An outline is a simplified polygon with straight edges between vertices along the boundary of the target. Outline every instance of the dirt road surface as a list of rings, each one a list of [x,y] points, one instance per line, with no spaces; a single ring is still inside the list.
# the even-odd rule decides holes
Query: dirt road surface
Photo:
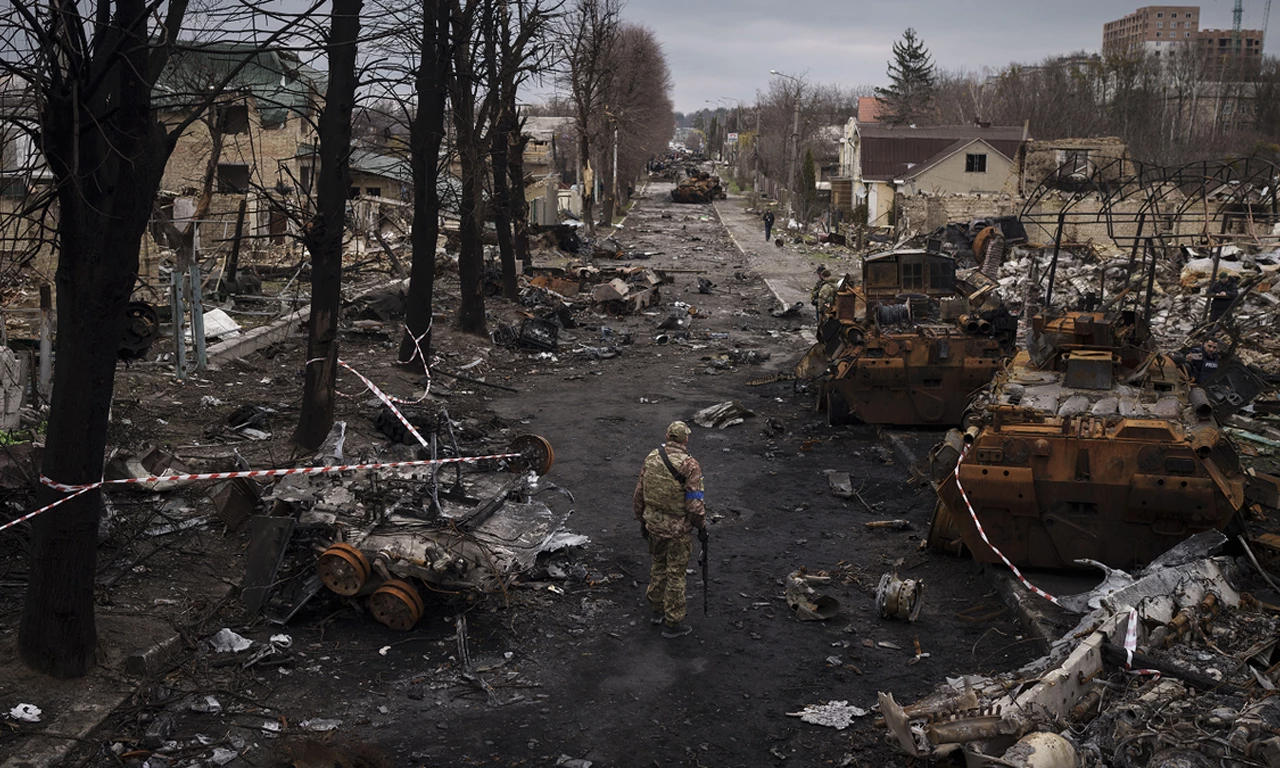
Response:
[[[573,531],[590,536],[591,544],[557,560],[565,579],[546,577],[474,606],[431,602],[421,623],[409,633],[393,633],[356,608],[322,595],[286,628],[245,617],[235,600],[212,597],[237,582],[243,566],[243,536],[201,530],[117,580],[108,601],[144,621],[173,605],[168,621],[187,630],[190,653],[174,671],[141,682],[139,691],[75,748],[65,765],[138,764],[158,746],[153,765],[273,765],[522,766],[632,766],[903,765],[868,714],[843,731],[806,723],[789,713],[836,699],[869,710],[882,690],[910,702],[948,675],[1013,668],[1036,655],[978,565],[920,550],[933,507],[932,495],[874,427],[828,427],[809,396],[786,381],[751,384],[789,370],[813,338],[808,295],[815,264],[834,257],[772,246],[737,199],[713,205],[673,205],[667,185],[654,183],[641,196],[617,237],[630,253],[653,252],[647,264],[679,271],[651,316],[582,315],[580,328],[565,333],[554,358],[496,348],[490,341],[442,331],[438,344],[458,364],[482,358],[474,373],[519,389],[519,395],[455,384],[447,407],[478,430],[540,433],[555,446],[556,464],[547,479],[574,493]],[[688,581],[691,635],[669,641],[650,625],[643,597],[649,562],[630,507],[639,462],[661,441],[667,423],[727,400],[737,400],[756,415],[723,431],[695,427],[689,446],[704,468],[712,545],[706,603],[694,562]],[[287,436],[305,344],[299,338],[183,387],[145,371],[123,376],[117,412],[133,424],[115,439],[189,445],[200,434],[200,397],[215,393],[230,406],[254,399],[283,401],[276,434]],[[840,614],[827,622],[798,622],[783,600],[783,579],[799,566],[833,575],[825,593],[840,600]],[[201,639],[224,625],[260,642],[283,631],[293,644],[281,662],[243,667],[222,662]],[[925,609],[915,624],[880,619],[874,609],[875,586],[886,571],[925,581]],[[414,377],[390,366],[393,343],[347,336],[343,353],[395,394],[409,395]],[[340,402],[354,453],[382,438],[368,425],[376,411],[365,396]],[[698,310],[688,341],[656,344],[654,325],[677,300]],[[595,360],[573,349],[598,344],[601,324],[635,339],[615,359]],[[455,617],[465,614],[471,659],[492,695],[461,674]],[[257,467],[289,459],[280,442],[240,448]],[[823,470],[848,471],[863,501],[834,497]],[[769,354],[763,365],[727,365],[719,359],[734,348]],[[906,447],[923,457],[938,433],[905,432]],[[773,286],[785,302],[805,301],[799,316],[776,318]],[[104,552],[104,569],[130,563],[133,550]],[[911,530],[871,530],[865,522],[902,518]],[[712,294],[697,293],[697,276],[714,282]],[[104,756],[112,747],[137,754],[120,760]],[[8,612],[4,628],[7,643],[18,613]],[[201,574],[201,587],[180,586],[191,574]]]

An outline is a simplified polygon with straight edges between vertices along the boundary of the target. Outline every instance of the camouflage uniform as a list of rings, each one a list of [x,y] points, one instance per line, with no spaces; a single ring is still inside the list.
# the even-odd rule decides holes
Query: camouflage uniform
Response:
[[[692,553],[692,529],[705,527],[702,472],[698,463],[686,450],[688,427],[681,422],[675,422],[668,428],[667,455],[672,464],[686,478],[683,487],[667,467],[656,449],[645,459],[633,496],[633,507],[637,520],[642,521],[648,533],[649,548],[652,559],[650,579],[646,597],[654,611],[662,613],[667,626],[677,626],[686,617],[686,569]]]
[[[837,291],[837,280],[828,272],[824,272],[820,280],[815,286],[811,294],[811,302],[815,307],[815,316],[816,320],[820,325],[828,309],[833,305]]]

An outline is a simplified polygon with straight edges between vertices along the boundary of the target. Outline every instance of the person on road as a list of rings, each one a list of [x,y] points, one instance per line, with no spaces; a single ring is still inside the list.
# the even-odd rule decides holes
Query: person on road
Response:
[[[1188,373],[1198,386],[1208,381],[1218,370],[1220,366],[1220,346],[1218,340],[1214,338],[1208,338],[1202,344],[1187,351],[1185,357]]]
[[[646,598],[652,610],[651,624],[663,626],[662,637],[675,638],[692,633],[692,627],[686,624],[686,571],[693,549],[691,533],[696,528],[701,539],[706,533],[702,470],[698,462],[688,453],[687,446],[690,430],[684,422],[676,421],[667,426],[666,444],[650,452],[644,461],[633,495],[633,508],[652,557],[650,577]]]
[[[767,243],[771,237],[771,231],[775,221],[774,213],[770,210],[768,210],[763,214],[764,232],[764,237]]]

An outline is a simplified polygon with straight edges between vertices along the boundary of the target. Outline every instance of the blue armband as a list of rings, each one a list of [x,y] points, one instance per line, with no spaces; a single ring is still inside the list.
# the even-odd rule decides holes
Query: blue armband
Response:
[[[691,500],[702,500],[704,497],[704,492],[700,490],[698,491],[686,491],[685,496],[686,501]]]

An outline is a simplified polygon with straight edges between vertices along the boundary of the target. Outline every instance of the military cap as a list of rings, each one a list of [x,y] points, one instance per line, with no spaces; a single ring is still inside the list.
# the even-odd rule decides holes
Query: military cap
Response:
[[[665,432],[668,439],[681,443],[686,443],[691,431],[687,424],[682,421],[675,421],[670,424]]]

